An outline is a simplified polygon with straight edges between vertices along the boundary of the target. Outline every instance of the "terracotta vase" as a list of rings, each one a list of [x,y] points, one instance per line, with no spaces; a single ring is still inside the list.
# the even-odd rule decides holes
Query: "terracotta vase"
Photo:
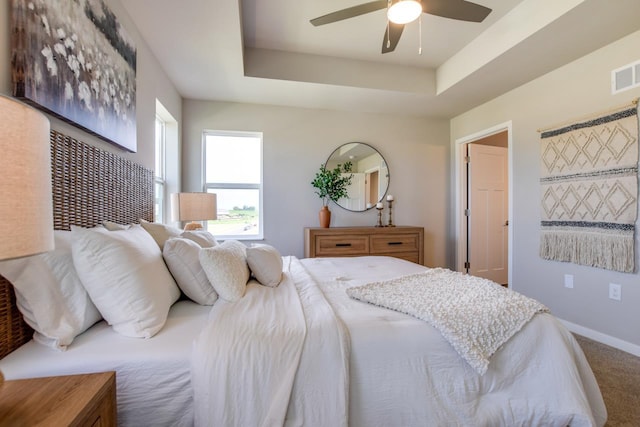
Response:
[[[323,228],[329,228],[330,224],[331,216],[331,212],[328,208],[327,206],[323,206],[321,210],[319,212],[319,218],[320,226]]]

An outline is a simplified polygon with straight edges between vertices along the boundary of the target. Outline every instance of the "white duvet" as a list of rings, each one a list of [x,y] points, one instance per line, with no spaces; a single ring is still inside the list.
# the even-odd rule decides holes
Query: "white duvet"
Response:
[[[538,314],[492,356],[487,372],[481,376],[465,362],[439,333],[425,322],[407,315],[354,300],[345,296],[345,288],[426,271],[424,267],[397,259],[378,257],[303,259],[302,263],[317,281],[336,313],[348,327],[351,340],[350,367],[350,426],[603,426],[606,419],[606,410],[594,376],[579,345],[569,331],[551,314]]]
[[[535,314],[550,311],[539,302],[504,287],[489,280],[441,268],[434,268],[422,273],[403,276],[395,279],[346,288],[347,295],[358,300],[404,313],[425,321],[436,328],[458,353],[481,375],[486,372],[492,355],[528,322]]]
[[[211,313],[210,322],[194,345],[192,372],[197,425],[252,426],[266,425],[355,426],[602,426],[606,419],[606,410],[595,379],[579,346],[571,334],[549,313],[538,314],[492,356],[486,374],[480,375],[464,361],[438,331],[425,322],[404,314],[353,300],[346,295],[347,288],[425,271],[424,267],[397,259],[382,257],[286,259],[285,281],[275,290],[251,283],[239,304],[216,304]]]
[[[223,300],[216,303],[209,316],[209,322],[195,342],[192,360],[192,382],[194,390],[195,426],[208,426],[346,426],[348,409],[348,339],[346,331],[319,289],[296,258],[285,257],[283,281],[275,288],[261,286],[255,280],[249,283],[244,297],[233,304]]]

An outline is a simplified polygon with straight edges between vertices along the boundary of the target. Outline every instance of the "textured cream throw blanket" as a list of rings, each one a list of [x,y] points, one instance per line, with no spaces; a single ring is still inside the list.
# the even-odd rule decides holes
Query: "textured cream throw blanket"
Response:
[[[487,371],[490,357],[537,313],[549,311],[546,307],[537,301],[505,288],[489,280],[436,267],[426,272],[386,281],[348,288],[346,292],[352,298],[382,307],[405,313],[425,321],[434,326],[461,356],[481,375]]]
[[[540,254],[543,259],[561,261],[625,272],[633,272],[635,268],[634,236],[638,201],[638,122],[636,106],[541,133],[541,231]]]

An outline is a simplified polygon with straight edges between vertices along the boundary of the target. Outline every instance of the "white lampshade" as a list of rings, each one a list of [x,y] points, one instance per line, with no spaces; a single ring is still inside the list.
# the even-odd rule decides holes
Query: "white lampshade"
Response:
[[[414,0],[398,0],[388,8],[387,14],[389,21],[398,24],[407,24],[417,19],[423,13],[421,2]]]
[[[173,221],[204,221],[217,219],[217,199],[216,194],[200,192],[201,193],[175,193],[171,195],[171,209]],[[199,224],[193,222],[184,228],[189,229],[202,228]]]
[[[0,260],[16,258],[45,252],[54,249],[51,178],[50,145],[49,141],[50,127],[49,121],[44,114],[11,98],[0,96]]]

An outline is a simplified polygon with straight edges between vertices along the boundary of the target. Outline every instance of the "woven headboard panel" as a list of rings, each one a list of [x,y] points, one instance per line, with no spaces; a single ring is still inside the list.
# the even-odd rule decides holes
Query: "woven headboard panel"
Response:
[[[90,227],[100,224],[104,219],[124,224],[137,222],[141,218],[149,221],[153,221],[154,189],[154,179],[152,171],[117,155],[97,148],[52,130],[50,136],[51,146],[53,207],[54,229],[69,230],[71,225]],[[33,331],[24,321],[16,306],[14,291],[10,283],[0,275],[0,359],[32,338]]]

